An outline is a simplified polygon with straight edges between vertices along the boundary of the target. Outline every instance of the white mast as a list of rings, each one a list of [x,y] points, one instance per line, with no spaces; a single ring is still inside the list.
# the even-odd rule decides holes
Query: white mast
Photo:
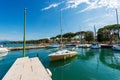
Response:
[[[118,13],[117,8],[116,10],[116,14],[117,24],[119,24]]]
[[[60,43],[62,47],[62,10],[60,10],[60,26],[61,38],[61,42]]]
[[[94,26],[94,30],[95,42],[97,42],[97,38],[96,31],[95,24]]]
[[[119,21],[118,16],[118,12],[116,8],[116,15],[117,25],[118,27]],[[118,42],[119,44],[120,38],[120,28],[118,28],[118,40],[119,38]]]

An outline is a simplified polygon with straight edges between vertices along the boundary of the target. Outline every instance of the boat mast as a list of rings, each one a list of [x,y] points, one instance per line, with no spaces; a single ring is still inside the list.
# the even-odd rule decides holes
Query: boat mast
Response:
[[[23,38],[24,42],[23,47],[23,57],[25,57],[26,53],[25,49],[26,51],[26,8],[24,8],[24,34]]]
[[[117,8],[116,10],[116,16],[117,24],[119,24],[118,13]]]
[[[61,36],[61,40],[60,43],[62,47],[62,10],[60,10],[60,28]]]
[[[118,16],[118,12],[116,8],[116,15],[117,25],[118,27],[119,21]],[[118,28],[118,42],[119,44],[120,36],[120,28]]]
[[[94,24],[94,32],[95,38],[95,42],[97,42],[97,39],[96,36],[97,38],[96,33],[96,29]]]

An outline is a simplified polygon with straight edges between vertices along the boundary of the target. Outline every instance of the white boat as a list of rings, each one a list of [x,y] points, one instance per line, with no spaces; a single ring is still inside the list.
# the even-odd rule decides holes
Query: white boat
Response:
[[[0,58],[1,58],[7,55],[9,53],[7,52],[2,52],[4,53],[0,53]]]
[[[51,61],[60,60],[65,60],[72,57],[77,55],[77,52],[75,51],[64,50],[60,50],[56,52],[48,55],[49,56]]]
[[[77,47],[80,48],[89,48],[91,46],[88,44],[78,44]]]
[[[47,48],[59,48],[61,46],[58,44],[52,44],[46,47]]]
[[[4,59],[4,57],[9,53],[7,52],[3,52],[1,53],[0,54],[0,60]]]
[[[52,53],[48,55],[49,56],[51,61],[55,61],[55,60],[62,60],[62,59],[64,60],[73,57],[73,56],[77,55],[77,52],[75,51],[64,50],[62,49],[62,46],[61,46],[61,49],[54,53]],[[61,26],[61,14],[60,14],[60,31],[61,31],[61,45],[62,45],[62,26]],[[61,12],[60,12],[61,13]]]
[[[91,48],[94,49],[98,49],[102,47],[97,43],[92,43]]]
[[[113,45],[112,49],[115,50],[120,51],[120,45],[118,44],[117,45]],[[117,24],[119,24],[118,21],[118,13],[116,8],[116,12]],[[120,28],[118,31],[119,39],[120,37]],[[118,43],[120,43],[120,39],[119,42]]]
[[[112,49],[115,50],[116,50],[120,51],[120,45],[113,45]]]
[[[10,51],[5,47],[3,47],[3,45],[0,45],[0,53],[4,53]]]

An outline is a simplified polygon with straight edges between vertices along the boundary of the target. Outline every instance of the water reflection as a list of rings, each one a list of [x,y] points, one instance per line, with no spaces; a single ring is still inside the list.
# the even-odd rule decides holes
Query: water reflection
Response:
[[[87,48],[89,49],[81,49],[79,52],[80,55],[79,56],[80,59],[85,60],[89,60],[95,57],[95,55],[100,53],[102,51],[99,49],[93,49]]]
[[[112,68],[120,70],[120,52],[114,51],[109,50],[109,52],[107,49],[107,52],[104,48],[102,51],[102,54],[101,52],[99,58],[102,63]]]
[[[79,56],[75,56],[66,60],[53,61],[49,63],[51,64],[49,66],[53,68],[58,67],[60,67],[68,65],[72,62],[74,62],[78,57]]]
[[[4,57],[9,53],[7,52],[3,52],[5,53],[0,53],[0,60],[4,59]]]

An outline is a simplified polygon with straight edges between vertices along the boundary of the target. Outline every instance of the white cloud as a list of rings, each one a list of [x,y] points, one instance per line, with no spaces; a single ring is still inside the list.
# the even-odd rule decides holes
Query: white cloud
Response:
[[[43,8],[42,11],[46,10],[57,7],[64,2],[58,2],[60,3],[55,3],[51,4],[47,7]]]
[[[102,20],[103,21],[104,20],[109,21],[105,19],[111,18],[112,21],[115,17],[116,19],[116,14],[112,12],[113,13],[106,13],[104,16],[103,14],[98,16],[89,18],[84,20],[84,23],[88,23],[91,22],[89,23],[96,21],[101,22],[98,20]]]
[[[90,4],[89,0],[67,0],[66,5],[66,7],[62,9],[65,10],[71,8],[76,8],[81,4],[83,3]]]
[[[84,19],[82,23],[89,28],[86,29],[91,30],[93,30],[93,26],[95,25],[97,29],[98,29],[106,25],[112,24],[116,24],[116,16],[115,11],[113,12],[104,14],[103,16],[103,14],[99,14],[99,15],[94,17],[90,17],[87,19],[86,17],[85,21]],[[86,25],[86,23],[87,23],[87,24]]]
[[[81,12],[87,11],[99,8],[104,7],[108,9],[115,8],[116,8],[120,7],[120,1],[118,0],[96,0],[95,2],[91,2],[88,6],[88,7],[80,11]]]
[[[61,9],[64,10],[72,8],[76,8],[80,6],[80,5],[84,3],[88,5],[85,5],[88,7],[84,8],[78,12],[83,12],[88,11],[99,8],[106,8],[107,9],[116,8],[120,7],[120,0],[91,0],[93,1],[89,0],[66,0],[58,3],[54,3],[50,5],[49,6],[42,9],[42,11],[47,10],[53,8],[55,8],[64,3],[66,5]]]

